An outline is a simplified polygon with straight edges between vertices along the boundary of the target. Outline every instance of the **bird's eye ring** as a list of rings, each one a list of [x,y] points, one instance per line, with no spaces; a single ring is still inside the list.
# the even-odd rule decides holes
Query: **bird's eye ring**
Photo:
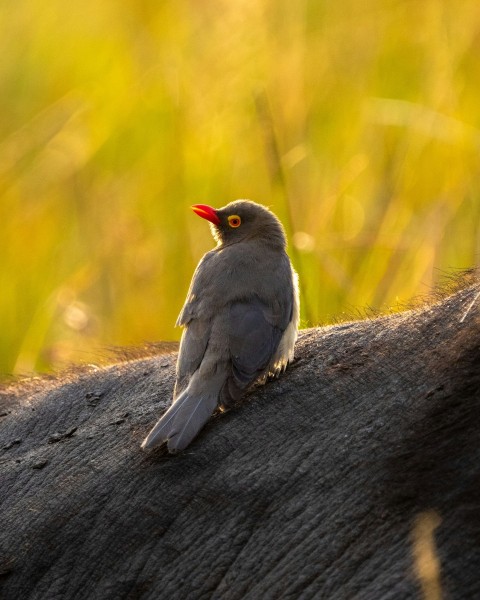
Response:
[[[241,220],[240,216],[236,215],[230,215],[227,220],[230,227],[235,228],[239,227],[241,224]]]

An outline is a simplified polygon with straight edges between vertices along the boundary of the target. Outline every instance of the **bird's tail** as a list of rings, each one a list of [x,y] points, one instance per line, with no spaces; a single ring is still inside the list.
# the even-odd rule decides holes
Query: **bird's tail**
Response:
[[[190,391],[189,385],[178,397],[159,420],[142,443],[142,449],[148,449],[167,442],[169,452],[177,452],[188,446],[215,410],[218,400],[218,391],[208,393],[204,392],[195,394]]]

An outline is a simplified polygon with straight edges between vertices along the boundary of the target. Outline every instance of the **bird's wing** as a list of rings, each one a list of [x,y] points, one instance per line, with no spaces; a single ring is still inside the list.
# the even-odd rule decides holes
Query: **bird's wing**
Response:
[[[177,375],[175,389],[175,397],[186,388],[191,377],[199,367],[204,356],[207,347],[211,332],[212,322],[202,319],[192,319],[185,328],[181,340],[177,364]]]
[[[185,302],[176,321],[176,326],[185,326],[193,319],[198,318],[198,312],[199,300],[206,295],[206,290],[210,287],[212,279],[216,279],[210,275],[212,271],[211,266],[217,256],[214,250],[205,254],[199,262],[192,278]]]
[[[198,265],[192,279],[185,303],[177,319],[176,325],[185,327],[181,340],[177,364],[177,375],[174,395],[175,399],[186,387],[190,379],[200,365],[207,347],[211,332],[212,320],[203,315],[199,315],[199,300],[205,295],[206,280],[206,265],[216,255],[211,251],[204,256]]]
[[[294,289],[292,268],[288,256],[284,253],[277,269],[267,274],[264,278],[267,284],[269,292],[268,297],[269,300],[268,305],[262,304],[262,310],[265,318],[273,327],[277,327],[283,331],[287,328],[292,319],[293,314],[294,296]]]
[[[228,332],[228,337],[232,366],[232,374],[233,382],[239,390],[244,390],[256,379],[266,371],[281,339],[284,330],[288,323],[288,305],[283,310],[287,316],[269,308],[255,297],[247,302],[236,302],[231,305]]]

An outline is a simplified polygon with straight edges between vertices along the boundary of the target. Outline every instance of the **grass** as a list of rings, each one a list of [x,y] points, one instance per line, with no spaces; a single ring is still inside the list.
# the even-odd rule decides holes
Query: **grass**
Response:
[[[103,346],[178,339],[181,332],[173,327],[198,258],[213,245],[207,226],[188,210],[196,202],[221,206],[241,196],[269,205],[287,226],[292,257],[302,279],[302,325],[329,322],[357,308],[392,309],[431,289],[442,272],[473,266],[478,262],[480,209],[479,158],[480,138],[480,8],[474,0],[454,4],[445,1],[369,0],[362,2],[255,0],[193,2],[185,0],[63,3],[58,0],[15,0],[0,14],[0,237],[2,241],[0,373],[18,373],[48,370],[71,361],[97,361]]]

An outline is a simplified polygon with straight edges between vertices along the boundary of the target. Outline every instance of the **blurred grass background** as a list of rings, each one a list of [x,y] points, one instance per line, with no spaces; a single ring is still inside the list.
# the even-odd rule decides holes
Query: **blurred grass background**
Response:
[[[188,209],[193,202],[221,206],[236,198],[248,198],[269,205],[286,224],[292,258],[302,278],[303,326],[329,322],[358,309],[389,310],[408,302],[415,295],[428,293],[443,272],[475,265],[479,258],[480,176],[480,6],[476,0],[453,2],[434,0],[294,0],[86,0],[70,3],[53,0],[4,0],[0,14],[0,235],[2,254],[0,276],[0,373],[18,373],[51,369],[72,361],[97,360],[103,346],[178,339],[181,332],[173,327],[198,258],[213,245],[208,226]]]

